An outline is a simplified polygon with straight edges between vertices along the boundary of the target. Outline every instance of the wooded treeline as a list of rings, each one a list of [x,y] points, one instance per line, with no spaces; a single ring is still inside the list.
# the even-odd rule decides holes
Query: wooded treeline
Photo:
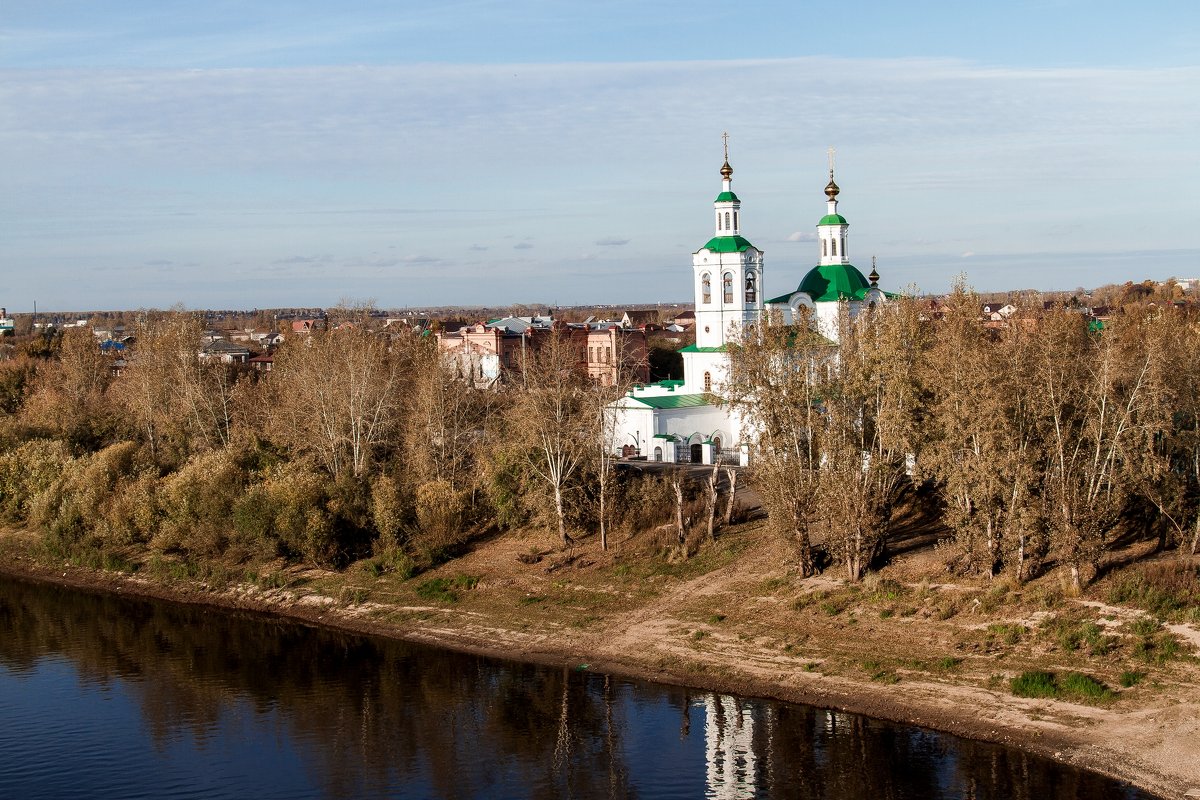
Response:
[[[1194,313],[1168,305],[1129,305],[1101,326],[1073,310],[1020,309],[1001,326],[981,323],[978,297],[958,286],[935,316],[928,302],[903,299],[841,321],[838,345],[809,332],[776,324],[755,329],[733,353],[732,397],[758,433],[753,474],[774,528],[797,546],[802,570],[811,573],[824,558],[841,564],[848,579],[858,579],[885,548],[900,494],[919,486],[935,490],[953,539],[944,542],[947,564],[955,571],[1026,580],[1053,566],[1063,566],[1077,588],[1093,578],[1106,552],[1121,542],[1142,537],[1195,554],[1200,538],[1200,327]]]
[[[653,501],[615,502],[613,492],[667,491],[667,487],[620,487],[611,479],[610,458],[599,445],[601,409],[613,396],[590,386],[577,369],[578,355],[566,337],[543,348],[526,376],[498,389],[477,389],[459,379],[439,356],[433,337],[372,331],[367,320],[287,341],[276,353],[268,374],[198,358],[204,320],[186,312],[145,313],[135,326],[131,358],[118,376],[88,329],[69,329],[48,339],[34,335],[16,344],[13,357],[0,363],[0,517],[44,532],[49,545],[66,553],[149,551],[167,556],[241,563],[276,558],[333,567],[370,556],[404,569],[445,558],[469,536],[492,530],[542,523],[567,540],[570,531],[597,529],[596,507],[603,494],[609,526],[633,525],[626,509],[667,506]]]
[[[524,373],[498,388],[476,389],[453,374],[431,337],[373,331],[366,318],[284,343],[269,374],[198,358],[204,319],[181,311],[141,314],[130,359],[119,376],[86,328],[22,338],[0,364],[0,519],[40,531],[54,553],[135,553],[239,565],[275,559],[331,567],[372,556],[385,568],[408,570],[446,558],[470,536],[539,524],[565,543],[581,533],[632,533],[662,523],[686,554],[686,528],[711,531],[719,512],[716,476],[688,492],[680,476],[621,481],[606,434],[605,406],[619,390],[588,384],[569,338],[551,339]],[[751,481],[769,515],[769,524],[793,545],[804,574],[835,564],[853,581],[878,564],[895,532],[897,503],[918,487],[953,533],[941,549],[953,571],[1026,580],[1061,565],[1079,586],[1092,579],[1108,550],[1134,537],[1195,554],[1200,540],[1200,327],[1189,310],[1132,303],[1100,329],[1073,310],[1021,309],[1003,325],[981,322],[978,298],[960,286],[933,316],[928,303],[902,299],[843,321],[836,346],[803,326],[763,325],[731,351],[730,400],[753,427]]]

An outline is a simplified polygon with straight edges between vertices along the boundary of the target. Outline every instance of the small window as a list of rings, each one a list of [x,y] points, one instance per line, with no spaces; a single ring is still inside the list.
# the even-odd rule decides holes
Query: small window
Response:
[[[837,239],[833,239],[831,242],[832,251],[831,254],[833,256],[838,256],[838,246]]]
[[[702,276],[702,304],[711,304],[711,279],[709,273],[704,273]]]
[[[747,273],[745,284],[745,302],[749,304],[755,304],[757,300],[756,281],[755,273],[751,271]]]
[[[733,274],[727,271],[723,276],[723,302],[727,304],[733,303]]]
[[[738,218],[738,212],[734,210],[733,215],[733,226],[735,231],[738,230],[739,225]]]
[[[716,226],[718,231],[722,230],[721,219],[721,213],[718,211],[716,214]]]
[[[725,229],[728,230],[730,229],[730,212],[726,211],[724,216],[725,218]]]
[[[712,392],[712,382],[711,373],[705,372],[703,376],[704,390],[706,392]]]
[[[847,253],[845,239],[844,236],[841,241],[841,247],[842,255],[846,257]]]
[[[827,240],[822,239],[822,251],[821,256],[827,256],[828,244]]]
[[[605,363],[612,364],[612,347],[605,347]]]

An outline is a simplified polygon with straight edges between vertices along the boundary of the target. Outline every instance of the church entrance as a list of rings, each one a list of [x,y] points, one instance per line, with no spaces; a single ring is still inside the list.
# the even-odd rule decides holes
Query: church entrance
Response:
[[[690,459],[692,463],[697,464],[702,463],[703,458],[702,445],[703,444],[697,443],[690,445]]]

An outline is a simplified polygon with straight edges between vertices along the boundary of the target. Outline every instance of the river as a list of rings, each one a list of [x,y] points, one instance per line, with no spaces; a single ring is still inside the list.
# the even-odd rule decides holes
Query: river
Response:
[[[634,798],[947,798],[1056,800],[1151,797],[1118,782],[1005,747],[811,707],[690,690],[596,674],[582,667],[558,669],[492,659],[313,627],[258,615],[97,593],[0,577],[0,798]]]

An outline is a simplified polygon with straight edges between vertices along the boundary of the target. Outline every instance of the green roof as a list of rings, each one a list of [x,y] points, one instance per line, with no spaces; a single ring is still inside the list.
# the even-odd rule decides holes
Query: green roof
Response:
[[[670,409],[694,407],[698,407],[711,404],[712,395],[703,394],[673,395],[642,397],[633,396],[632,399],[656,409]]]
[[[714,202],[740,202],[739,198],[737,197],[735,193],[726,191],[719,194]]]
[[[848,223],[844,217],[838,214],[831,214],[823,217],[819,220],[818,225],[847,225]]]
[[[685,353],[689,353],[704,352],[708,353],[721,352],[725,352],[726,348],[725,346],[712,347],[699,347],[695,344],[691,344],[680,349],[676,352]]]
[[[748,240],[741,236],[721,236],[710,239],[701,249],[706,249],[713,252],[726,253],[741,252],[754,247]]]
[[[794,293],[801,292],[808,294],[814,302],[830,302],[843,299],[852,300],[862,300],[870,288],[870,284],[858,269],[848,264],[816,266],[806,274],[796,291],[767,301],[768,304],[786,304]]]

